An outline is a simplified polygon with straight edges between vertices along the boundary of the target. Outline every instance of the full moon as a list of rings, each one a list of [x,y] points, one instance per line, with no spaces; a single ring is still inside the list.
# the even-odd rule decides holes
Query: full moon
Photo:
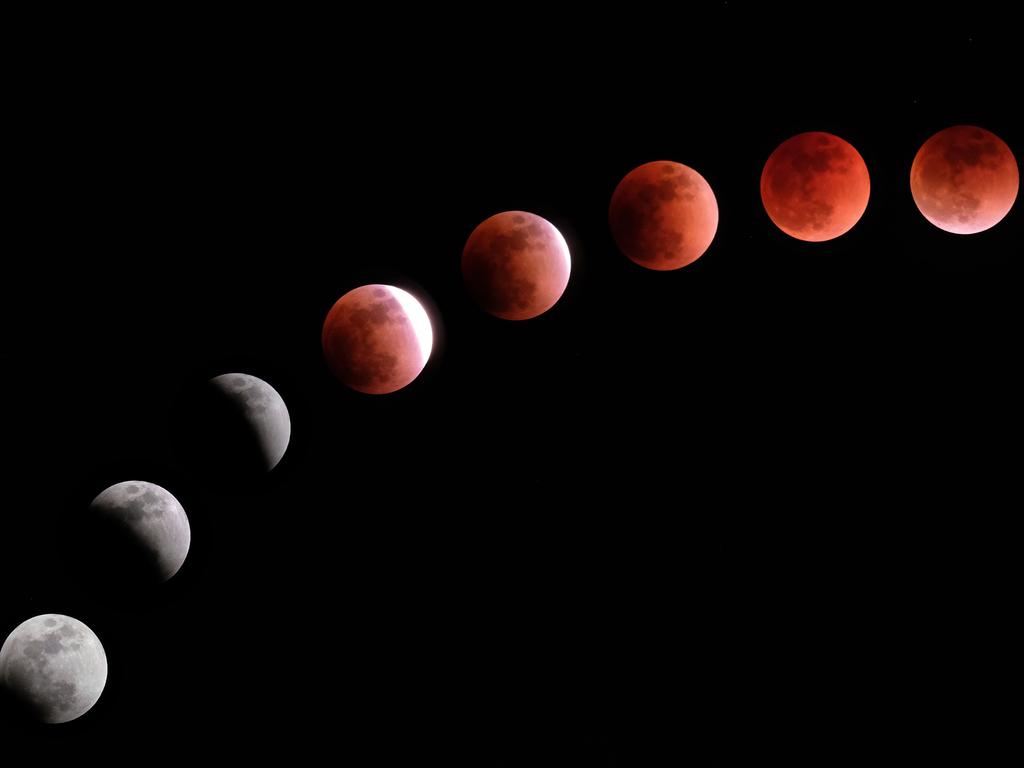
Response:
[[[678,269],[692,263],[706,251],[716,234],[719,217],[717,201],[709,184],[698,172],[680,163],[669,161],[653,161],[635,168],[620,181],[612,196],[609,212],[610,229],[616,244],[629,259],[646,268],[663,271]]]
[[[432,329],[428,315],[419,301],[407,292],[393,286],[373,284],[359,287],[347,293],[338,300],[327,315],[322,332],[322,345],[327,363],[336,377],[353,389],[370,394],[386,394],[404,388],[418,376],[429,359],[433,341]]]
[[[849,231],[859,220],[866,210],[870,193],[869,173],[864,160],[853,146],[839,137],[823,132],[807,132],[795,136],[782,143],[769,157],[761,177],[761,196],[766,211],[773,222],[785,233],[799,240],[814,242],[831,240]]]
[[[569,281],[571,262],[568,246],[558,229],[542,217],[524,211],[510,211],[493,215],[476,227],[466,243],[462,258],[462,272],[467,289],[477,303],[486,311],[498,317],[511,320],[531,319],[547,311],[560,299]]]
[[[0,685],[35,718],[45,723],[61,723],[73,720],[86,713],[98,700],[104,688],[107,676],[107,659],[100,641],[88,626],[74,618],[57,614],[46,614],[29,619],[13,630],[0,649]]]
[[[125,578],[141,577],[161,581],[169,580],[180,568],[186,559],[191,540],[190,525],[184,509],[172,494],[160,486],[145,481],[125,481],[108,487],[92,501],[90,508],[106,527],[104,544],[111,547],[114,556],[120,557],[147,572],[123,574]]]
[[[269,471],[275,467],[284,455],[289,443],[291,431],[290,414],[283,399],[270,384],[252,375],[241,373],[232,373],[218,376],[210,380],[210,385],[227,400],[254,444],[255,451],[263,470]]]
[[[1019,176],[1018,166],[1010,149],[999,137],[984,129],[972,126],[954,126],[939,132],[927,140],[918,152],[912,164],[910,181],[913,198],[922,215],[939,229],[956,234],[973,234],[989,229],[1003,219],[1013,206],[1018,192]]]

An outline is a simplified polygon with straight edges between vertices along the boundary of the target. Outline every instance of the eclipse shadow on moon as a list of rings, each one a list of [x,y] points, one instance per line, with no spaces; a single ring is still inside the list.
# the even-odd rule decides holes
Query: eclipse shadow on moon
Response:
[[[910,181],[913,198],[920,212],[931,223],[944,231],[956,234],[972,234],[984,231],[996,225],[1009,213],[1017,197],[1019,186],[1019,169],[1010,148],[995,134],[975,126],[954,126],[939,132],[928,139],[916,154],[911,168]]]
[[[491,216],[476,227],[468,239],[462,254],[462,273],[467,290],[480,307],[492,315],[509,320],[524,320],[539,316],[555,305],[567,287],[571,269],[571,260],[568,246],[558,229],[542,217],[523,211],[508,211]]]
[[[27,620],[13,630],[0,649],[0,686],[9,700],[20,710],[34,719],[47,723],[64,723],[80,717],[92,708],[101,696],[107,679],[107,659],[101,643],[89,627],[74,618],[58,614],[44,614]]]
[[[234,418],[236,430],[244,440],[251,443],[250,450],[245,452],[252,455],[255,463],[264,471],[270,471],[280,462],[288,447],[291,431],[290,415],[285,403],[279,394],[270,384],[252,375],[241,373],[219,375],[210,380],[210,385],[223,398],[225,406]]]
[[[367,394],[388,394],[404,388],[419,376],[430,357],[433,341],[433,334],[429,318],[421,303],[409,293],[394,286],[371,284],[352,289],[336,302],[326,317],[322,331],[322,345],[326,361],[334,375],[351,388]]]
[[[698,172],[680,163],[668,161],[653,161],[635,168],[622,179],[613,193],[609,210],[609,224],[613,238],[622,252],[634,262],[649,269],[663,271],[679,269],[697,260],[710,246],[717,231],[719,216],[717,201],[709,184]]]
[[[849,231],[861,218],[867,207],[870,194],[870,181],[867,167],[863,159],[853,146],[839,137],[823,132],[807,132],[792,137],[779,145],[767,160],[761,178],[761,195],[766,212],[779,229],[796,239],[812,242],[831,240]]]
[[[152,582],[166,581],[176,574],[185,561],[191,542],[191,529],[184,508],[172,494],[160,486],[145,481],[125,481],[108,487],[93,500],[90,507],[95,527],[91,538],[96,575],[107,583],[120,584],[126,589]]]

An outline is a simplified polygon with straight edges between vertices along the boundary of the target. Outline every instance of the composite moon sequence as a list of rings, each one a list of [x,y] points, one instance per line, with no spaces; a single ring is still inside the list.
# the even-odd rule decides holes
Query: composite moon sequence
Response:
[[[337,301],[328,314],[322,329],[322,346],[327,363],[334,375],[351,388],[367,394],[388,394],[404,388],[417,378],[429,360],[433,343],[433,334],[429,317],[420,302],[406,291],[390,285],[373,284],[361,286],[348,292]]]
[[[761,178],[761,194],[764,207],[772,221],[785,233],[797,239],[812,242],[827,241],[843,235],[859,221],[866,209],[870,194],[870,181],[867,167],[863,159],[853,146],[839,137],[823,132],[807,132],[792,137],[779,145],[767,160]]]
[[[622,179],[613,193],[609,210],[609,223],[612,235],[620,250],[634,262],[649,269],[664,271],[678,269],[694,262],[708,249],[716,234],[719,217],[717,201],[709,184],[698,172],[678,162],[654,161],[635,168]]]
[[[956,234],[972,234],[984,231],[996,225],[1008,214],[1018,194],[1019,172],[1015,158],[1008,146],[995,134],[976,126],[954,126],[939,132],[927,140],[917,153],[912,164],[910,181],[913,198],[922,215],[939,229]]]
[[[45,723],[64,723],[80,717],[93,707],[102,694],[107,678],[107,659],[102,644],[90,628],[76,619],[58,614],[43,614],[25,621],[13,630],[0,649],[0,685],[31,716]]]
[[[493,315],[507,320],[524,320],[539,316],[556,304],[567,286],[571,269],[571,259],[568,246],[558,229],[542,217],[524,211],[508,211],[491,216],[475,228],[465,246],[462,257],[462,274],[468,291],[481,308]]]

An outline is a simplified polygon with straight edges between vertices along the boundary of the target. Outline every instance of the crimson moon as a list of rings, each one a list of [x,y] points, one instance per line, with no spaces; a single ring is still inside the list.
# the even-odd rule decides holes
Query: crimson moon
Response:
[[[866,209],[870,194],[870,180],[867,167],[862,157],[852,145],[837,136],[823,132],[807,132],[796,135],[779,145],[767,160],[761,178],[761,194],[764,207],[771,220],[786,234],[803,241],[818,242],[834,239],[849,231],[861,218]]]
[[[408,292],[390,285],[372,284],[359,287],[347,293],[338,300],[327,315],[322,332],[322,344],[326,360],[334,375],[351,388],[367,394],[387,394],[403,388],[417,378],[429,359],[434,339],[429,318],[421,303]]]
[[[936,227],[953,234],[974,234],[993,227],[1006,216],[1014,204],[1019,189],[1019,172],[1015,158],[1006,143],[993,133],[975,126],[954,126],[939,132],[927,140],[916,155],[911,168],[910,183],[913,198],[922,215]]]
[[[629,172],[620,182],[613,193],[609,210],[609,224],[613,238],[621,251],[634,262],[649,269],[663,271],[679,269],[692,263],[706,251],[716,234],[719,216],[716,198],[708,182],[696,171],[678,162],[654,161],[640,166]]]
[[[483,310],[502,319],[521,320],[533,318],[549,310],[561,297],[569,281],[571,262],[568,246],[558,229],[542,217],[523,211],[508,211],[491,216],[476,227],[465,245],[462,257],[462,273],[467,290]]]

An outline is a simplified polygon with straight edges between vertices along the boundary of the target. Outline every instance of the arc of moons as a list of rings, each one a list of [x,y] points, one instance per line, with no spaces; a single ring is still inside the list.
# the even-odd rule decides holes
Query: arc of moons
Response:
[[[716,235],[719,218],[717,200],[708,182],[696,171],[678,162],[654,161],[635,168],[620,181],[612,195],[609,211],[609,223],[613,238],[622,252],[635,263],[653,270],[673,270],[689,265],[705,253]]]
[[[58,614],[45,614],[28,619],[13,630],[0,649],[0,685],[34,718],[47,723],[61,723],[76,719],[92,708],[100,697],[105,686],[108,668],[105,652],[98,638],[90,628],[76,619]]]
[[[936,227],[953,234],[973,234],[992,228],[1007,215],[1015,202],[1019,187],[1019,171],[1015,158],[1007,144],[994,134],[980,127],[960,125],[948,128],[930,137],[917,152],[911,167],[910,181],[912,196],[922,215]]]
[[[433,332],[427,312],[419,301],[406,291],[390,285],[370,284],[351,290],[338,300],[327,315],[322,332],[322,344],[326,360],[333,374],[352,389],[369,394],[386,394],[404,388],[420,374],[430,357],[433,343]]]
[[[761,196],[767,214],[782,231],[799,240],[814,242],[831,240],[848,232],[860,219],[866,210],[870,194],[870,180],[867,167],[862,157],[852,145],[837,136],[823,132],[809,132],[796,135],[779,145],[767,160],[761,178]]]
[[[476,227],[467,241],[462,254],[462,274],[468,291],[481,308],[491,314],[504,319],[521,320],[537,317],[555,305],[565,291],[570,277],[571,259],[568,246],[558,229],[542,217],[523,211],[508,211],[491,216]]]
[[[124,481],[108,487],[91,502],[90,508],[103,522],[116,527],[145,559],[152,576],[158,581],[166,581],[176,574],[186,559],[191,540],[190,525],[184,508],[170,492],[155,484],[142,481]],[[125,574],[129,578],[140,574]]]

